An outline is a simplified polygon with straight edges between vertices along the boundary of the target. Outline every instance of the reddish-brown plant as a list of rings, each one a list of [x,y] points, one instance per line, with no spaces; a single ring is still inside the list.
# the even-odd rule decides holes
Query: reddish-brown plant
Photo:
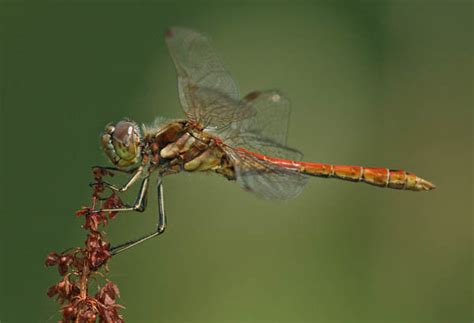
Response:
[[[116,208],[123,205],[119,197],[114,192],[108,198],[102,198],[102,193],[106,190],[102,177],[107,176],[113,176],[113,173],[101,168],[93,168],[95,183],[94,182],[91,207],[83,207],[75,215],[84,217],[85,223],[81,226],[88,232],[84,247],[77,247],[60,253],[52,252],[48,255],[45,261],[46,266],[57,266],[58,271],[62,278],[57,284],[50,287],[47,292],[48,297],[54,297],[61,306],[62,323],[71,322],[125,322],[118,311],[124,307],[115,302],[119,296],[119,291],[116,285],[105,276],[109,270],[107,263],[111,257],[110,245],[104,238],[105,232],[99,230],[100,226],[105,227],[110,219],[114,218],[117,212],[105,212],[99,210]],[[90,290],[92,281],[97,284],[97,292],[92,294]]]

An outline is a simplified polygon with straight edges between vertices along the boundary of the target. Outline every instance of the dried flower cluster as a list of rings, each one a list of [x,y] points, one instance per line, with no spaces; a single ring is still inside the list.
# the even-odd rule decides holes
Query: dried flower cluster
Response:
[[[106,176],[114,176],[111,172],[98,167],[93,169],[95,181],[93,185],[92,203],[90,207],[84,207],[75,214],[85,218],[85,224],[81,226],[88,232],[84,247],[78,247],[58,254],[53,252],[48,255],[45,261],[45,266],[56,266],[62,278],[59,282],[48,289],[47,295],[55,298],[61,305],[62,323],[71,322],[118,322],[125,322],[118,312],[122,306],[116,303],[119,293],[117,286],[104,275],[109,271],[107,263],[111,256],[109,243],[104,240],[104,232],[99,231],[99,225],[106,226],[109,220],[114,218],[116,212],[95,211],[99,203],[100,209],[113,209],[123,205],[119,197],[114,192],[107,198],[100,197],[105,188],[102,178]],[[89,294],[91,281],[97,284],[97,292],[93,295]]]

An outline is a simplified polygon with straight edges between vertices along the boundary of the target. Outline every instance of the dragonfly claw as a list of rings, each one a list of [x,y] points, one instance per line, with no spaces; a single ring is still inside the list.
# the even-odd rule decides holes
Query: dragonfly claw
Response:
[[[118,188],[111,184],[107,182],[103,181],[99,183],[97,182],[90,182],[88,185],[91,187],[93,187],[97,185],[102,185],[112,190],[113,191],[119,192],[123,192],[124,191],[120,188]]]
[[[123,191],[119,188],[118,188],[111,184],[103,181],[104,186],[114,191],[118,192],[122,192]]]

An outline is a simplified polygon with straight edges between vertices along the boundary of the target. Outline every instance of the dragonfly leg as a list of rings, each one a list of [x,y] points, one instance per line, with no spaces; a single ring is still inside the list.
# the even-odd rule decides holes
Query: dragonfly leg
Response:
[[[143,180],[140,187],[139,193],[134,204],[132,206],[126,205],[122,207],[110,209],[100,209],[96,211],[109,212],[116,212],[135,211],[142,212],[145,210],[146,206],[147,199],[147,195],[149,180],[149,176],[148,176],[143,179]]]
[[[124,192],[134,184],[140,177],[143,172],[144,168],[145,167],[141,166],[132,171],[123,171],[125,172],[129,174],[133,174],[133,175],[123,186],[119,187],[117,187],[112,184],[108,183],[104,181],[102,183],[107,187],[114,191],[120,192]],[[101,169],[105,169],[110,170],[109,167],[100,167]],[[91,186],[97,185],[97,183],[90,183],[90,187]],[[116,170],[122,171],[124,170],[121,170],[117,169]]]
[[[120,172],[129,174],[133,174],[139,167],[136,167],[128,169],[123,169],[115,167],[105,166],[93,166],[90,168],[94,169],[96,168],[113,172]]]
[[[164,233],[166,226],[166,217],[164,209],[163,186],[160,179],[157,187],[158,201],[158,221],[157,225],[156,230],[146,235],[136,239],[131,240],[121,244],[111,247],[110,249],[112,256],[131,248],[145,241]]]

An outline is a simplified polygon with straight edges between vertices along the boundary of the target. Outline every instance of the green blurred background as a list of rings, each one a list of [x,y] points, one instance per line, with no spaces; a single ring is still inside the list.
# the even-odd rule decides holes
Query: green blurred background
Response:
[[[289,144],[305,152],[305,160],[408,169],[434,182],[439,189],[426,193],[403,192],[332,180],[314,179],[297,199],[285,202],[262,201],[216,175],[183,174],[165,179],[165,197],[170,226],[166,234],[110,261],[111,277],[120,287],[126,322],[472,322],[472,212],[473,2],[320,2],[190,2],[137,4],[110,2],[24,4],[1,0],[1,248],[0,322],[48,322],[59,320],[58,306],[44,294],[60,278],[56,270],[42,266],[46,253],[82,244],[84,234],[73,212],[89,201],[90,165],[107,164],[99,146],[99,135],[105,124],[128,116],[140,123],[151,122],[156,116],[181,117],[175,72],[161,33],[170,25],[184,25],[209,34],[244,94],[255,89],[280,88],[293,102]],[[123,241],[149,231],[155,222],[156,207],[154,194],[146,213],[119,216],[109,228],[110,241]]]

